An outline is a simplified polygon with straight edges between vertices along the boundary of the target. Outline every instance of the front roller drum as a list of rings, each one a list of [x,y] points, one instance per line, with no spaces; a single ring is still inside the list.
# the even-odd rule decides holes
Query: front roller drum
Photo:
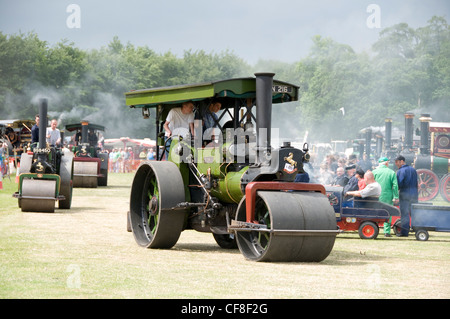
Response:
[[[185,201],[185,193],[183,180],[178,168],[173,162],[161,162],[153,161],[142,163],[136,172],[132,185],[130,203],[129,222],[136,242],[141,246],[149,248],[163,248],[168,249],[175,245],[184,227],[187,212],[185,208],[176,208],[177,205]]]
[[[20,199],[19,199],[22,212],[54,212],[56,199],[55,197],[56,181],[54,180],[25,179],[23,178],[21,189],[22,194]]]
[[[236,237],[239,249],[247,259],[257,261],[286,262],[319,262],[325,259],[333,248],[337,232],[337,228],[335,214],[327,199],[323,194],[316,192],[291,192],[269,191],[258,191],[255,203],[255,222],[267,229],[236,231]],[[246,222],[246,216],[245,196],[239,204],[236,217],[237,221]]]
[[[73,187],[88,188],[97,188],[98,184],[98,162],[78,161],[74,161],[73,185]]]

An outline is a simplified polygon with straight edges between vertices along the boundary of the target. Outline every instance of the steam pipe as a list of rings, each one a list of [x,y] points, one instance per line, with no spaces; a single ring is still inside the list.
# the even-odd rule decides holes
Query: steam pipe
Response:
[[[256,118],[257,142],[256,146],[258,155],[258,162],[264,162],[262,155],[266,152],[271,152],[271,126],[272,104],[272,90],[274,73],[255,73],[256,79]]]

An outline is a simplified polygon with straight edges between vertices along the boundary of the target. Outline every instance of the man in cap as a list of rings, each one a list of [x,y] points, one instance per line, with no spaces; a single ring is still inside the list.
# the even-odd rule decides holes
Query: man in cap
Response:
[[[343,189],[344,194],[349,191],[354,191],[359,189],[358,184],[358,180],[355,173],[356,171],[356,165],[354,164],[352,164],[348,166],[344,169],[347,171],[348,176],[350,176],[348,183],[345,185],[344,190]]]
[[[409,232],[410,227],[410,223],[411,205],[418,202],[418,178],[416,170],[410,166],[405,163],[405,157],[399,155],[395,160],[395,164],[398,168],[397,174],[397,178],[399,194],[399,202],[401,214],[401,231],[399,236],[407,237]]]
[[[379,165],[373,172],[375,180],[380,184],[382,190],[379,199],[379,201],[392,205],[396,202],[398,202],[399,195],[398,192],[398,186],[396,173],[388,167],[389,163],[389,159],[385,157],[381,157],[378,161]],[[390,216],[389,220],[384,223],[384,233],[385,237],[390,237],[390,232],[392,219]]]

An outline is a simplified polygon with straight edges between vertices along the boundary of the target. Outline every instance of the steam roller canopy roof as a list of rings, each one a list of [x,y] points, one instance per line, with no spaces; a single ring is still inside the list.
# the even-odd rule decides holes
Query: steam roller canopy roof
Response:
[[[149,108],[167,104],[169,105],[178,104],[188,101],[199,101],[210,98],[238,98],[240,99],[256,97],[256,78],[248,77],[250,78],[238,78],[212,82],[156,88],[132,91],[125,93],[126,101],[127,106],[140,108],[145,107]],[[273,103],[278,103],[289,102],[298,100],[298,86],[285,82],[279,81],[274,79],[272,89]]]

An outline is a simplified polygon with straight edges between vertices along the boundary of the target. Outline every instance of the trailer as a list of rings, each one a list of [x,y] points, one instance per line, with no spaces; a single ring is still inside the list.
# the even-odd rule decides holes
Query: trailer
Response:
[[[411,229],[415,234],[416,239],[422,241],[428,240],[429,236],[429,231],[444,232],[450,232],[450,206],[436,206],[432,204],[427,204],[422,203],[418,204],[412,204],[411,215]]]
[[[370,198],[366,199],[356,198],[346,201],[343,192],[343,187],[330,187],[326,186],[326,192],[331,206],[332,205],[335,212],[337,224],[341,232],[357,231],[361,239],[376,239],[379,233],[379,228],[392,217],[392,224],[393,224],[400,219],[400,211],[397,207],[381,202],[376,198]]]

